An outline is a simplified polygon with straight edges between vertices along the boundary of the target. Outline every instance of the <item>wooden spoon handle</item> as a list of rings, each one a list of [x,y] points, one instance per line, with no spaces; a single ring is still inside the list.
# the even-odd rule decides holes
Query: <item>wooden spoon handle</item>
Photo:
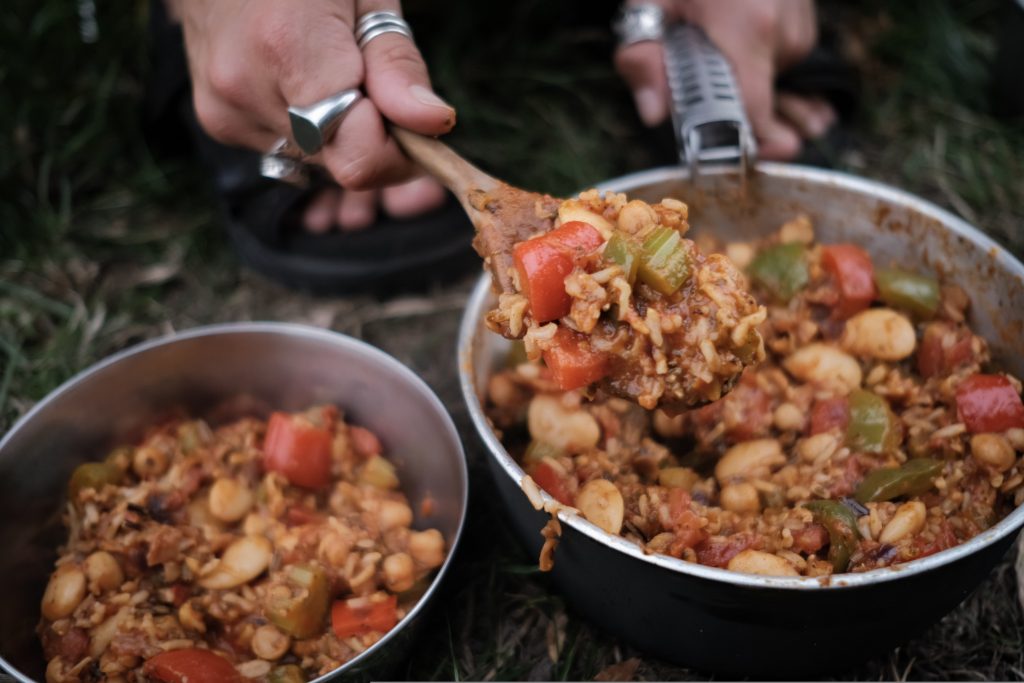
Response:
[[[439,140],[422,135],[397,126],[391,126],[391,133],[409,157],[444,185],[464,204],[474,190],[491,191],[500,185],[499,181],[476,167]]]

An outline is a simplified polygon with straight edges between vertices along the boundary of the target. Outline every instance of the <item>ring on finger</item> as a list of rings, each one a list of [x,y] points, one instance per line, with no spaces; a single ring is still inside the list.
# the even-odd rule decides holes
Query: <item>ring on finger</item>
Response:
[[[306,107],[290,106],[288,110],[292,133],[296,145],[307,155],[313,155],[319,152],[330,139],[346,115],[362,96],[358,89],[349,88]]]
[[[412,40],[413,36],[411,28],[407,22],[394,11],[382,10],[368,13],[362,16],[357,23],[355,31],[355,39],[359,49],[364,49],[371,41],[380,36],[389,33],[397,33],[403,35]]]
[[[618,39],[620,46],[628,46],[636,43],[648,41],[659,41],[663,39],[665,27],[665,11],[660,5],[646,3],[622,7],[612,27]]]

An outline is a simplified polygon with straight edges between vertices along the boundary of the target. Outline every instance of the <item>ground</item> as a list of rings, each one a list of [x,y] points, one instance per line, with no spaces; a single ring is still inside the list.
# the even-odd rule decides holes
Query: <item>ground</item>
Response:
[[[0,13],[0,198],[0,433],[58,383],[107,354],[141,340],[206,323],[256,319],[303,321],[358,336],[385,349],[422,374],[450,408],[465,439],[472,475],[472,500],[465,541],[427,627],[397,678],[498,679],[591,679],[600,673],[646,679],[700,679],[706,676],[660,662],[618,643],[569,611],[507,530],[457,389],[454,362],[455,330],[476,272],[428,291],[381,299],[368,295],[316,299],[269,283],[239,265],[219,225],[217,209],[189,158],[156,156],[143,141],[139,112],[147,71],[145,29],[148,3],[100,3],[94,39],[89,2],[14,0],[15,11]],[[406,3],[439,91],[459,109],[459,125],[451,144],[495,174],[532,189],[565,195],[602,179],[672,160],[671,149],[640,129],[626,91],[609,67],[611,3],[446,2],[444,13],[425,0]],[[875,2],[853,8],[825,2],[822,13],[862,72],[865,87],[858,116],[848,127],[852,146],[831,161],[839,168],[898,185],[940,203],[992,235],[1020,256],[1024,243],[1024,137],[1020,123],[994,117],[989,76],[1010,0]],[[885,656],[838,675],[845,679],[1024,679],[1024,622],[1016,596],[1016,578],[1008,557],[964,604],[929,631]]]

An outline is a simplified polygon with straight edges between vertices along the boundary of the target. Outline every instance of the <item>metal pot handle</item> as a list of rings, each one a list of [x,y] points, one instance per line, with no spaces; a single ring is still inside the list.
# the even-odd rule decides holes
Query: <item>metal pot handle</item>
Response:
[[[696,178],[702,164],[736,165],[744,177],[756,159],[756,145],[730,64],[699,27],[687,24],[674,24],[665,28],[664,41],[665,66],[671,93],[671,112],[681,163],[690,167],[690,178]]]

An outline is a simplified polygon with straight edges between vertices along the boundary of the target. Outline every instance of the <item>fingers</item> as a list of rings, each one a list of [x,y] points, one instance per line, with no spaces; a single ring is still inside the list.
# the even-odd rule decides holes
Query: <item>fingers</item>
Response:
[[[366,68],[366,91],[385,118],[401,126],[425,135],[439,135],[449,132],[455,124],[456,114],[452,107],[433,92],[426,66],[416,44],[406,36],[396,33],[386,33],[371,40],[363,49]],[[401,14],[398,0],[360,0],[357,4],[357,17],[384,9]]]
[[[322,191],[314,196],[305,210],[303,217],[303,226],[309,233],[320,234],[328,232],[334,224],[338,211],[338,203],[339,191],[335,188],[330,188]]]
[[[342,193],[337,212],[337,222],[342,231],[352,231],[364,229],[373,224],[376,219],[378,191],[374,190],[360,191],[347,190]]]
[[[382,205],[388,214],[396,218],[408,218],[419,215],[438,208],[445,202],[444,188],[435,180],[427,176],[421,176],[403,184],[386,188],[382,191]]]
[[[776,98],[776,110],[806,139],[814,140],[822,137],[837,120],[837,116],[833,107],[825,100],[819,97],[807,97],[784,93],[779,93]]]
[[[615,54],[615,64],[618,71],[632,91],[639,116],[645,125],[652,127],[658,125],[667,118],[670,93],[664,66],[664,50],[659,42],[646,41],[618,48]]]

